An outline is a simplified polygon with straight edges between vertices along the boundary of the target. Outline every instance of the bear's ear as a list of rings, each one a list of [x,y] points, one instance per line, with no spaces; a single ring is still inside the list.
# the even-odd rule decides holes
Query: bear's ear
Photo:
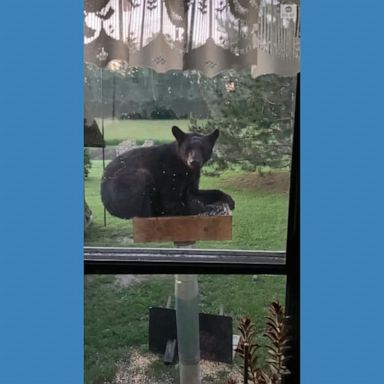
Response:
[[[216,141],[219,136],[219,129],[215,129],[215,131],[213,131],[209,136],[208,134],[209,141],[210,141],[212,145],[214,145]]]
[[[180,143],[184,140],[186,135],[181,129],[176,126],[173,126],[172,128],[172,132],[177,141]]]

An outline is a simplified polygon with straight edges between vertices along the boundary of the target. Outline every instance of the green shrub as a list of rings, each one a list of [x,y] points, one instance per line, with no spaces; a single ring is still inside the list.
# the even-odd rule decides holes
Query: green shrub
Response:
[[[89,150],[90,149],[86,148],[84,150],[84,177],[85,179],[88,177],[89,171],[90,170],[92,166],[90,156]]]

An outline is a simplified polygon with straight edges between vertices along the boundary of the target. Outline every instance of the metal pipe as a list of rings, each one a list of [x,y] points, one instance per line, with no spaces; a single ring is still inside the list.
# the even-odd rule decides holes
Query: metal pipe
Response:
[[[103,173],[105,169],[105,141],[104,122],[104,98],[103,91],[104,71],[104,67],[101,67],[101,100],[102,108],[101,106],[102,122],[102,136],[103,140],[102,155],[102,161]],[[103,207],[103,217],[104,227],[106,227],[106,209],[107,208]]]
[[[200,351],[199,328],[198,288],[197,275],[175,275],[175,294],[176,312],[177,334],[178,346],[179,364],[180,384],[200,384]]]
[[[200,361],[200,343],[199,320],[199,296],[197,275],[192,274],[188,275],[181,275],[175,274],[175,302],[176,314],[177,336],[179,363],[179,368],[180,384],[201,384]],[[175,247],[186,249],[194,247],[194,242],[179,243],[175,242]]]

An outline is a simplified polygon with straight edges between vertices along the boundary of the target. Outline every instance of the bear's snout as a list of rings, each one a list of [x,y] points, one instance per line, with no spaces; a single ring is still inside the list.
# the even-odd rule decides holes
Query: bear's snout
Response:
[[[188,163],[190,164],[188,164],[190,168],[195,169],[197,169],[201,167],[201,163],[199,161],[193,160],[190,162]]]
[[[198,169],[202,167],[203,163],[203,159],[201,154],[197,151],[190,151],[187,157],[187,165],[192,169]]]

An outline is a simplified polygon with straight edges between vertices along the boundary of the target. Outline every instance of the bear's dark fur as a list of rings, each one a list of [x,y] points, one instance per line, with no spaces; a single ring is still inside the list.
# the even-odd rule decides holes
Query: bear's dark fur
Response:
[[[109,213],[115,216],[126,219],[137,217],[191,215],[202,213],[208,204],[221,203],[227,203],[230,209],[234,209],[234,201],[230,196],[218,190],[199,190],[200,171],[205,162],[210,159],[213,147],[219,135],[219,131],[215,130],[211,135],[187,134],[181,131],[178,127],[174,126],[171,131],[177,140],[173,143],[149,147],[136,148],[126,152],[114,159],[105,169],[101,184],[101,196],[103,204]]]

